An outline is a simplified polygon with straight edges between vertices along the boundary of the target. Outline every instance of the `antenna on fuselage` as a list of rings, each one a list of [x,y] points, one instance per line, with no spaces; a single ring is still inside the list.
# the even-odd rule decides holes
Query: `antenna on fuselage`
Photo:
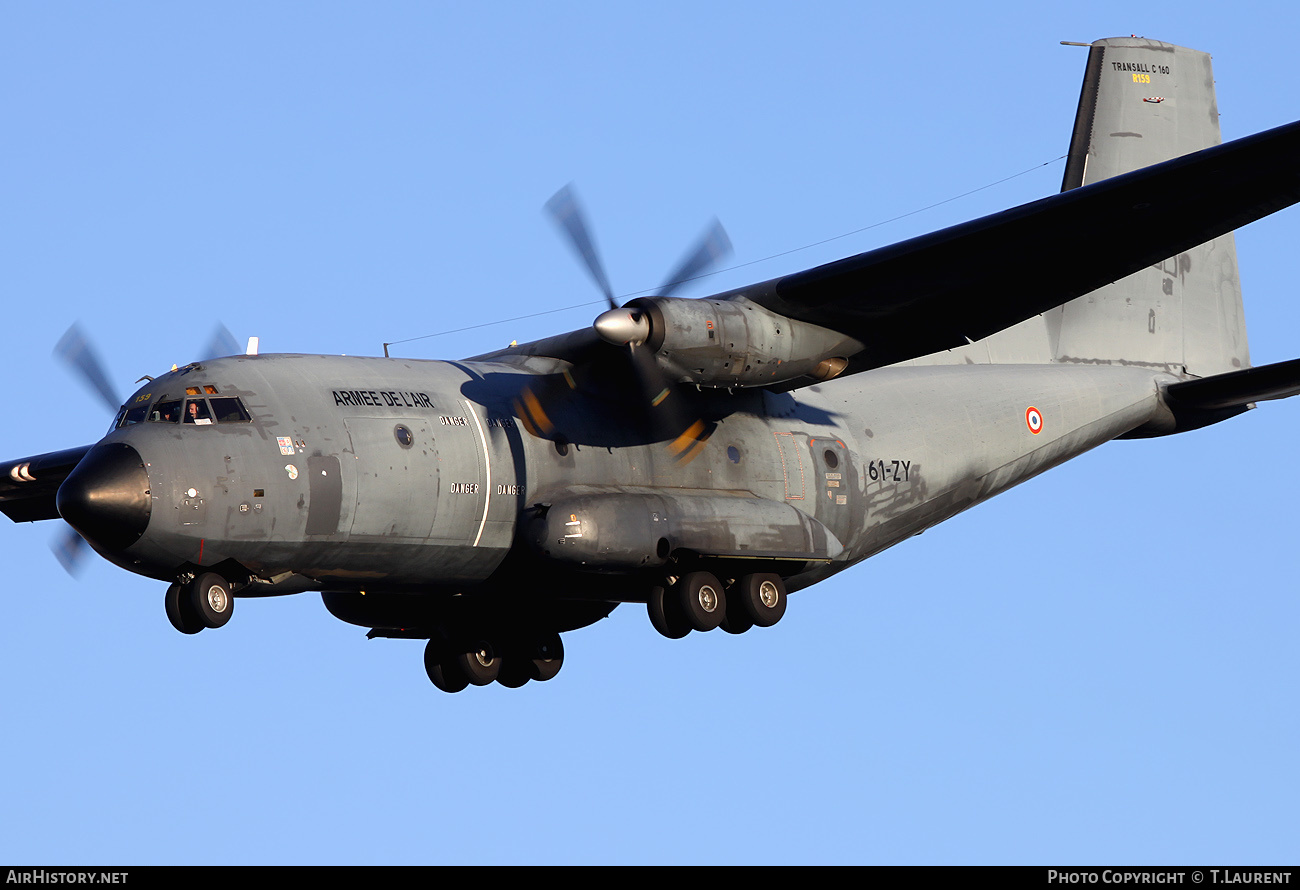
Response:
[[[252,356],[256,356],[258,353],[259,338],[256,336],[251,336],[248,340],[246,351],[246,355]]]

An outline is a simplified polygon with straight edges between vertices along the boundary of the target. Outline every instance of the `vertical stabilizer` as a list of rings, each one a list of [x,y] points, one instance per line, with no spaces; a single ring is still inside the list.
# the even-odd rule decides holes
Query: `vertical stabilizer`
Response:
[[[1054,360],[1063,363],[1143,365],[1202,377],[1250,367],[1233,235],[1229,233],[1075,300],[1045,316]],[[1219,144],[1221,140],[1210,55],[1145,38],[1113,38],[1096,41],[1090,48],[1062,190],[1071,189]],[[1062,256],[1067,262],[1086,263],[1089,257],[1071,255],[1069,245],[1062,245]]]

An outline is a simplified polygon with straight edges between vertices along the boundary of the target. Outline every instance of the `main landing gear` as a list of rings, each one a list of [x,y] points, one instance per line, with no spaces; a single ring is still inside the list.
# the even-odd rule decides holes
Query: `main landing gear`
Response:
[[[710,572],[698,571],[683,575],[671,585],[652,587],[647,606],[651,624],[664,636],[674,640],[684,637],[693,630],[704,632],[719,627],[730,633],[742,633],[755,626],[768,627],[776,624],[785,613],[787,596],[786,587],[778,574],[756,573],[739,577],[726,586]]]
[[[194,634],[206,628],[216,628],[224,626],[233,614],[234,600],[230,584],[221,576],[210,572],[201,574],[189,579],[176,582],[168,587],[165,597],[165,607],[168,618],[176,629],[185,634]]]
[[[531,680],[546,681],[554,678],[562,668],[564,654],[560,634],[551,632],[530,635],[504,636],[497,640],[486,636],[468,635],[440,635],[429,640],[424,655],[426,671],[433,684],[442,691],[452,693],[463,691],[468,685],[485,686],[495,681],[509,688],[521,687]]]

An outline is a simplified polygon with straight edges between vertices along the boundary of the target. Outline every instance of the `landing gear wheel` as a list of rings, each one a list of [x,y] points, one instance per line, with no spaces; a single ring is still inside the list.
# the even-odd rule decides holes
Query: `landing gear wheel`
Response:
[[[188,601],[189,607],[202,625],[211,628],[223,627],[232,617],[234,601],[229,584],[224,578],[214,573],[203,573],[186,585],[185,597]]]
[[[732,606],[747,615],[756,626],[767,627],[775,625],[786,612],[787,592],[783,580],[777,574],[758,573],[742,577],[733,589],[733,594],[736,601]]]
[[[184,586],[178,582],[170,585],[165,595],[165,608],[168,619],[175,629],[184,634],[195,634],[202,630],[205,626],[194,613],[184,592]]]
[[[561,670],[564,657],[563,645],[559,633],[543,634],[533,642],[531,658],[527,664],[533,679],[543,682],[553,679]]]
[[[727,588],[727,598],[728,608],[720,626],[722,630],[730,634],[742,634],[751,629],[754,625],[753,619],[739,601],[738,593],[739,583],[735,583]]]
[[[682,577],[674,587],[674,595],[684,614],[687,623],[694,629],[700,631],[711,631],[720,625],[726,614],[726,602],[722,585],[714,575],[708,572],[692,572]]]
[[[443,692],[454,693],[461,691],[469,685],[469,681],[448,656],[439,641],[431,639],[426,646],[424,657],[426,672],[432,683]]]
[[[690,633],[690,626],[681,614],[674,597],[663,586],[657,586],[651,589],[647,605],[650,620],[655,629],[662,635],[670,639],[680,639]]]
[[[452,659],[461,673],[465,676],[470,684],[477,686],[486,686],[497,680],[502,664],[502,660],[491,643],[485,640],[478,640],[470,645],[466,651],[457,652]]]
[[[520,688],[526,684],[532,679],[531,672],[531,664],[528,660],[517,654],[509,653],[503,657],[501,666],[496,682],[508,688]]]

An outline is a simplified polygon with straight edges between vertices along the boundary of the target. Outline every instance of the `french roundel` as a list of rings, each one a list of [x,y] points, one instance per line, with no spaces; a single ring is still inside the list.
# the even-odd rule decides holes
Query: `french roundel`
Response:
[[[1025,419],[1029,431],[1036,436],[1042,431],[1043,425],[1043,419],[1041,413],[1036,407],[1031,406],[1026,410]]]

